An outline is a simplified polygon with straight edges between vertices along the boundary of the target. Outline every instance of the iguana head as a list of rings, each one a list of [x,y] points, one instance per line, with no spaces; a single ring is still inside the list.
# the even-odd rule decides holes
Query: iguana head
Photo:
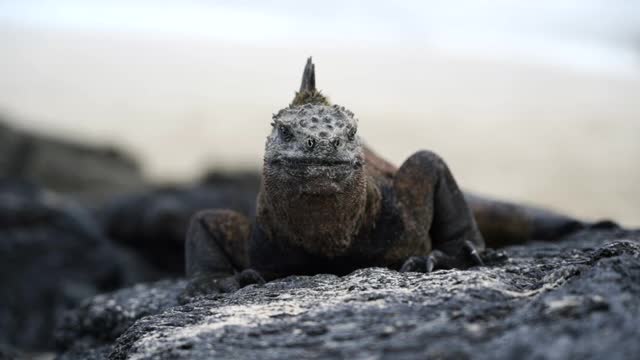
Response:
[[[306,65],[300,90],[290,105],[273,115],[272,130],[267,139],[265,152],[263,173],[266,182],[277,183],[283,186],[288,186],[289,190],[303,194],[320,195],[328,195],[347,191],[355,181],[359,182],[364,173],[363,148],[357,133],[357,120],[352,112],[338,105],[329,105],[327,98],[316,90],[314,65],[309,57]]]

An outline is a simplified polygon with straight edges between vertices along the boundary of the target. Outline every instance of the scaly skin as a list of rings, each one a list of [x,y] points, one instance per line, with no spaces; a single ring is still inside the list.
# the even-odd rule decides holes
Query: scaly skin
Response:
[[[273,116],[272,131],[266,142],[261,190],[258,196],[256,220],[250,221],[241,215],[227,210],[209,210],[197,214],[192,221],[186,240],[187,275],[192,279],[188,292],[232,291],[249,283],[257,283],[290,275],[308,275],[320,273],[346,274],[361,267],[382,266],[405,271],[429,272],[436,269],[465,268],[483,264],[480,255],[485,248],[485,242],[476,222],[478,218],[485,237],[497,239],[496,244],[522,242],[534,236],[543,239],[554,239],[583,225],[573,219],[536,209],[482,199],[462,192],[444,161],[431,151],[420,151],[411,156],[398,168],[379,157],[363,145],[357,133],[357,121],[349,110],[336,105],[331,106],[326,97],[315,89],[315,67],[308,59],[301,87],[291,105]]]

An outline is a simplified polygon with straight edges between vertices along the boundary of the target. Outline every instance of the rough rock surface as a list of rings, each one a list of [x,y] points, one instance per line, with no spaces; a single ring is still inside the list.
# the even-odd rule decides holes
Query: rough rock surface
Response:
[[[93,354],[105,352],[110,350],[110,344],[131,325],[137,320],[145,316],[158,313],[164,310],[178,305],[178,295],[185,287],[185,281],[176,281],[164,280],[156,283],[140,284],[108,294],[100,295],[86,300],[75,310],[66,314],[61,323],[56,335],[56,339],[59,348],[65,349],[73,345],[73,352],[65,356],[70,357],[77,356],[83,358],[80,354]]]
[[[230,295],[213,294],[188,301],[184,305],[172,306],[174,300],[158,301],[158,296],[176,299],[184,282],[164,282],[101,296],[92,300],[76,311],[75,317],[85,324],[77,327],[75,338],[92,338],[98,346],[92,349],[68,341],[69,350],[61,359],[91,358],[128,359],[197,359],[220,358],[246,359],[319,358],[380,358],[507,359],[516,358],[583,359],[588,358],[633,359],[640,351],[640,232],[592,229],[581,232],[559,243],[536,243],[504,249],[504,255],[494,252],[487,255],[487,265],[464,271],[439,271],[429,274],[410,273],[406,274],[379,268],[362,269],[343,277],[320,275],[309,277],[291,277],[258,286],[250,286]],[[113,339],[136,318],[155,311],[159,313],[138,319],[110,346],[108,340]]]
[[[82,299],[145,279],[137,276],[143,272],[142,260],[133,258],[112,246],[102,234],[98,225],[86,210],[39,188],[23,182],[0,180],[0,285],[0,342],[16,346],[23,349],[44,349],[53,347],[52,334],[58,318],[63,311],[77,306]]]

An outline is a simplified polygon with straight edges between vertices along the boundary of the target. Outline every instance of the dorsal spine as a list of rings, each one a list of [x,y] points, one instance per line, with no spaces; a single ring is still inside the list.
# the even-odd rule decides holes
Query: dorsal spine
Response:
[[[304,70],[300,88],[290,105],[290,107],[298,106],[306,104],[314,104],[329,105],[328,99],[321,92],[316,89],[315,72],[315,66],[312,61],[311,56],[307,60]]]

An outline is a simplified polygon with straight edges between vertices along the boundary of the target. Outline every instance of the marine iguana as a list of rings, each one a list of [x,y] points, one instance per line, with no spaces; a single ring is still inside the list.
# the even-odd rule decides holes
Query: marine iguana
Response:
[[[358,121],[346,107],[331,104],[315,86],[315,67],[309,57],[304,70],[301,87],[290,105],[273,115],[272,129],[266,141],[261,187],[257,200],[257,216],[251,221],[241,214],[228,210],[204,210],[193,217],[186,236],[186,274],[191,279],[189,292],[232,291],[244,285],[291,275],[310,275],[320,273],[346,274],[363,267],[380,266],[406,271],[430,272],[437,269],[466,268],[483,263],[480,255],[485,248],[485,239],[493,247],[535,239],[554,239],[586,225],[566,216],[535,208],[494,201],[463,193],[443,159],[433,152],[424,150],[414,153],[399,168],[387,162],[365,146],[358,133]]]

